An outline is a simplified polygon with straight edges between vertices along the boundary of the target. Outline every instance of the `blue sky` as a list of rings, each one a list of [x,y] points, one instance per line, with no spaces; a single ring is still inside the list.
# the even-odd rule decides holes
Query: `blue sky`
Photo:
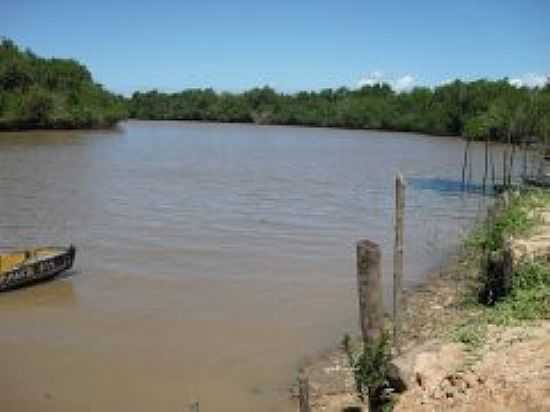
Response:
[[[414,85],[437,85],[450,79],[501,78],[506,76],[519,81],[535,83],[550,72],[550,0],[419,0],[411,1],[285,0],[257,1],[165,0],[146,1],[134,0],[0,0],[0,36],[6,36],[41,55],[76,58],[89,67],[97,81],[114,91],[127,94],[133,91],[155,88],[169,92],[191,87],[212,87],[218,90],[237,91],[266,84],[287,92],[343,86],[350,87],[385,80],[402,89]]]

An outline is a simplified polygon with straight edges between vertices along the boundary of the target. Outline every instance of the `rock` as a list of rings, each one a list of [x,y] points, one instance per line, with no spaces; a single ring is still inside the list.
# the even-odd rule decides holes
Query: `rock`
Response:
[[[548,211],[543,211],[539,213],[539,218],[541,222],[541,223],[546,225],[550,224],[550,212]]]
[[[477,376],[470,372],[469,373],[465,373],[461,375],[462,380],[465,384],[467,389],[472,388],[478,384],[483,382],[479,382],[481,378]]]
[[[487,333],[487,340],[481,357],[464,372],[462,365],[457,366],[460,372],[448,373],[434,386],[443,373],[442,368],[452,369],[451,364],[457,365],[461,357],[460,348],[445,345],[439,350],[418,354],[415,365],[420,384],[412,387],[401,395],[394,408],[394,412],[425,412],[442,411],[465,412],[519,412],[550,411],[550,321],[541,321],[535,324],[510,327],[489,327]],[[443,357],[455,358],[455,360],[434,366],[434,362]]]
[[[444,378],[453,374],[465,362],[464,345],[456,343],[449,343],[441,346],[439,342],[434,340],[419,346],[410,351],[395,358],[391,361],[388,376],[389,384],[398,392],[402,392],[418,385],[431,394]]]
[[[417,356],[413,370],[415,375],[420,382],[423,389],[431,394],[436,389],[445,378],[451,375],[464,364],[465,358],[464,345],[457,343],[449,343],[442,346],[438,351],[421,353]]]
[[[407,376],[403,375],[404,370],[399,368],[398,366],[393,363],[390,363],[387,375],[388,381],[390,386],[398,393],[402,393],[408,389],[408,381],[411,379]]]
[[[412,349],[401,354],[393,359],[390,363],[388,374],[388,379],[391,386],[398,392],[402,392],[416,385],[416,377],[414,371],[415,362],[418,355],[423,352],[433,350],[440,344],[436,341],[430,341],[421,345],[413,347]]]

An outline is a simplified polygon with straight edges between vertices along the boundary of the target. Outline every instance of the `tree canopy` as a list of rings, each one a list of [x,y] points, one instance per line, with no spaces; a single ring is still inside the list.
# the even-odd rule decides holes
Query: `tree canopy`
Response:
[[[494,81],[480,80],[465,82],[459,80],[433,88],[418,87],[409,92],[397,93],[388,84],[377,84],[355,89],[342,88],[286,94],[278,92],[269,87],[254,88],[241,93],[216,92],[212,89],[189,89],[169,94],[156,91],[136,92],[128,99],[111,93],[95,82],[86,67],[72,59],[42,58],[28,50],[23,51],[10,40],[0,40],[0,129],[51,128],[85,128],[110,126],[127,117],[156,120],[194,120],[226,122],[247,122],[260,124],[313,126],[410,131],[439,135],[464,136],[473,139],[489,139],[515,143],[527,137],[535,136],[548,141],[550,137],[550,82],[541,88],[516,87],[506,79]]]
[[[3,39],[0,43],[0,129],[57,128],[85,128],[110,126],[127,116],[126,103],[123,97],[115,95],[107,91],[100,85],[94,82],[92,76],[86,67],[71,59],[42,58],[29,51],[21,51],[11,40]]]
[[[129,102],[130,117],[140,119],[173,120],[196,120],[234,122],[252,122],[260,124],[320,126],[365,129],[381,129],[418,132],[439,135],[464,136],[475,139],[489,138],[504,141],[518,141],[524,137],[536,135],[548,137],[550,121],[550,87],[532,89],[515,87],[505,79],[496,81],[480,80],[469,82],[456,81],[434,88],[418,87],[407,93],[395,93],[388,84],[369,85],[356,90],[344,88],[289,94],[279,93],[269,87],[255,88],[239,94],[215,92],[211,89],[191,89],[171,94],[155,91],[134,93]]]

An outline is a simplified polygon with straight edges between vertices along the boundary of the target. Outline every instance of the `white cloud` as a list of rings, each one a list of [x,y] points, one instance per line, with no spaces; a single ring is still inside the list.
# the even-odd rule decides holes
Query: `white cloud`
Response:
[[[454,79],[449,78],[437,83],[435,87],[440,86],[444,86],[452,84],[454,81],[455,83],[455,79]]]
[[[392,85],[392,88],[396,91],[400,93],[403,92],[408,92],[412,90],[415,86],[416,84],[416,78],[412,75],[408,74],[406,75],[401,77],[395,80]]]
[[[371,86],[379,85],[385,83],[389,85],[395,91],[399,93],[411,91],[415,87],[416,83],[416,77],[410,74],[405,75],[397,78],[386,76],[383,72],[379,71],[374,71],[367,74],[360,79],[357,84],[358,87]]]
[[[528,88],[543,87],[550,79],[550,75],[543,75],[535,73],[527,73],[520,77],[510,79],[509,82],[512,85],[516,87],[530,87]]]
[[[371,86],[373,86],[381,84],[385,82],[384,79],[384,73],[380,71],[374,71],[362,77],[358,82],[358,87]]]
[[[382,71],[377,70],[369,73],[360,78],[357,83],[357,87],[373,86],[383,84],[388,84],[396,93],[404,93],[409,92],[418,86],[418,80],[414,74],[406,74],[400,77],[388,75]],[[513,77],[508,80],[510,84],[516,87],[529,87],[527,88],[544,87],[546,84],[550,84],[550,73],[542,74],[530,72],[526,73],[521,76]],[[450,78],[438,83],[434,87],[452,84],[455,80]],[[461,78],[462,81],[467,82],[475,81],[477,79],[469,77],[467,78]]]

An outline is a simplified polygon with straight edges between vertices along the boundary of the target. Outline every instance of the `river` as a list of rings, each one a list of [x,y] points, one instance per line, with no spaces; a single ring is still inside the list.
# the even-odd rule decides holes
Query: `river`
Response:
[[[443,264],[484,206],[484,197],[477,191],[462,193],[460,182],[464,143],[461,139],[389,132],[177,122],[147,122],[129,121],[110,131],[37,131],[0,134],[0,247],[74,243],[78,248],[75,268],[65,278],[0,295],[0,402],[2,411],[186,411],[191,401],[199,399],[201,411],[292,411],[287,390],[301,361],[335,344],[345,332],[357,332],[355,276],[355,241],[366,237],[382,244],[387,291],[391,277],[393,180],[399,170],[408,179],[405,253],[406,285],[413,288]],[[482,165],[482,146],[472,145],[474,164]]]

